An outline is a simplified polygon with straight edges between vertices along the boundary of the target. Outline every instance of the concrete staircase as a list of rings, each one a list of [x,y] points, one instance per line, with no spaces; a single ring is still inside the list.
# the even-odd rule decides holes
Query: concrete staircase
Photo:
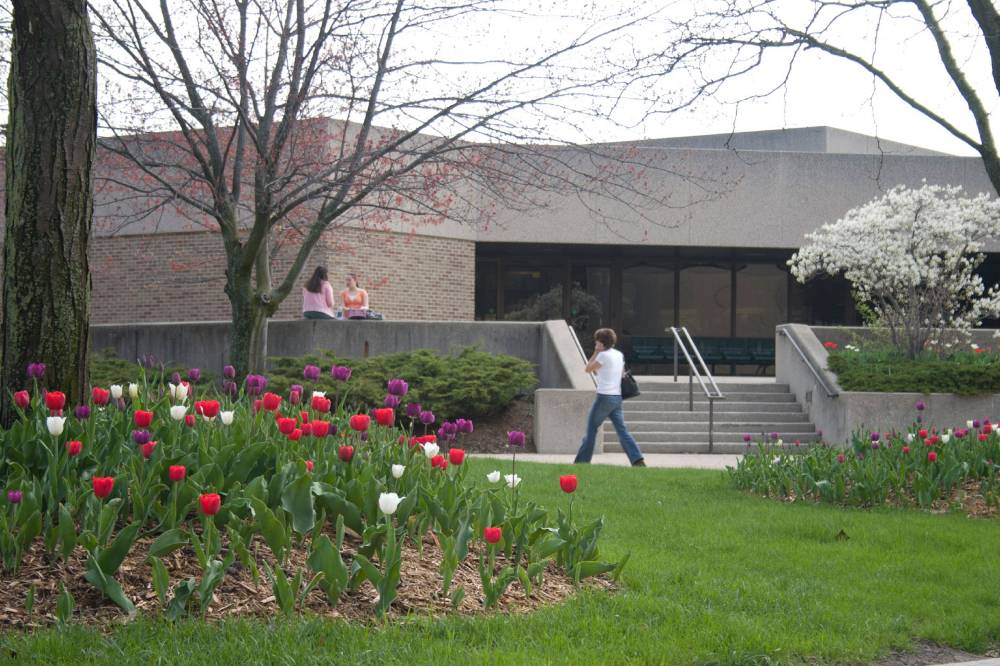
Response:
[[[816,430],[786,384],[778,384],[771,378],[716,378],[725,399],[714,401],[714,453],[743,453],[747,449],[742,435],[749,432],[759,442],[762,435],[777,432],[787,445],[799,440],[803,446],[819,440]],[[694,387],[694,411],[689,411],[687,376],[674,383],[671,377],[639,377],[641,395],[625,402],[625,422],[644,453],[708,453],[708,402],[696,379]],[[621,448],[612,424],[608,420],[604,426],[604,452],[620,452]]]

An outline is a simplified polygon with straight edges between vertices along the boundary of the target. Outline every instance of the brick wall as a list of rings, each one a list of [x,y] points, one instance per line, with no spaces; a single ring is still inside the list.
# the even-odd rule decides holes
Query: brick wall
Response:
[[[224,257],[221,239],[217,233],[204,232],[91,238],[91,266],[93,286],[92,323],[117,323],[151,321],[222,320],[230,318],[229,304],[224,291]],[[297,283],[302,285],[317,263],[326,263],[335,292],[341,291],[346,272],[358,273],[363,287],[369,291],[370,306],[392,319],[442,319],[471,320],[474,316],[474,242],[468,241],[352,229],[332,230],[316,247]],[[296,288],[279,308],[276,319],[299,318],[301,309],[300,287]],[[273,265],[275,278],[283,276],[294,255],[294,245],[279,249]]]

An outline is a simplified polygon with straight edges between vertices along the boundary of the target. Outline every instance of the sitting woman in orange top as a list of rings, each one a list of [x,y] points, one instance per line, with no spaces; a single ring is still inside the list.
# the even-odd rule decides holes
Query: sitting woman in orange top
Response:
[[[368,296],[367,292],[358,285],[357,275],[350,272],[347,276],[347,288],[341,291],[340,294],[342,305],[345,311],[345,316],[350,317],[349,311],[354,310],[367,310],[369,306]]]

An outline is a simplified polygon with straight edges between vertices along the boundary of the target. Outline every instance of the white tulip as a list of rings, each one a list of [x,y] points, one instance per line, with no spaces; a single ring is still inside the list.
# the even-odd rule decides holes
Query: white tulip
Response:
[[[913,433],[908,433],[906,436],[906,440],[908,443],[912,443],[914,441],[914,437]]]
[[[137,383],[130,383],[128,386],[128,392],[131,399],[137,399],[139,394],[139,387]]]
[[[995,423],[991,425],[994,432],[1000,431],[1000,424],[996,423]]]
[[[402,477],[405,471],[405,466],[403,465],[395,464],[391,466],[391,471],[392,475],[396,480]]]
[[[234,420],[234,411],[220,411],[220,418],[223,424],[228,426],[232,424]]]
[[[170,414],[172,419],[179,421],[184,419],[187,408],[183,405],[175,405],[170,408]]]
[[[393,492],[391,493],[381,493],[378,502],[380,510],[387,516],[395,513],[399,505],[404,498],[397,495],[398,494]]]
[[[188,395],[188,389],[186,385],[182,383],[177,385],[175,389],[175,397],[178,402],[184,402]]]
[[[428,458],[432,458],[439,453],[440,449],[438,445],[432,442],[428,442],[423,445],[423,449],[426,457]]]
[[[951,436],[948,434],[942,434],[941,439],[942,443],[946,444],[950,442]]]
[[[967,420],[966,422],[967,428],[972,429],[974,426],[973,420]]]
[[[46,420],[47,429],[51,435],[56,436],[60,435],[63,433],[66,417],[54,416],[49,416]]]
[[[509,474],[504,476],[506,483],[509,488],[515,488],[521,481],[521,477],[515,474]]]
[[[498,483],[501,477],[501,474],[499,470],[495,470],[490,473],[486,475],[487,479],[490,483]]]
[[[113,384],[110,387],[110,394],[113,399],[118,400],[122,397],[123,390],[121,385]]]

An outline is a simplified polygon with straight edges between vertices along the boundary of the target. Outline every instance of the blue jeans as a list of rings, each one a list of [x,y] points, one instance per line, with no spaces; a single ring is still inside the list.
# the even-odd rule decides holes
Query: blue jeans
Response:
[[[606,418],[610,418],[613,424],[622,447],[631,463],[636,463],[644,458],[634,438],[628,431],[624,421],[622,406],[624,401],[620,395],[611,395],[597,394],[588,416],[587,430],[575,459],[575,463],[589,463],[592,458],[597,432]]]

